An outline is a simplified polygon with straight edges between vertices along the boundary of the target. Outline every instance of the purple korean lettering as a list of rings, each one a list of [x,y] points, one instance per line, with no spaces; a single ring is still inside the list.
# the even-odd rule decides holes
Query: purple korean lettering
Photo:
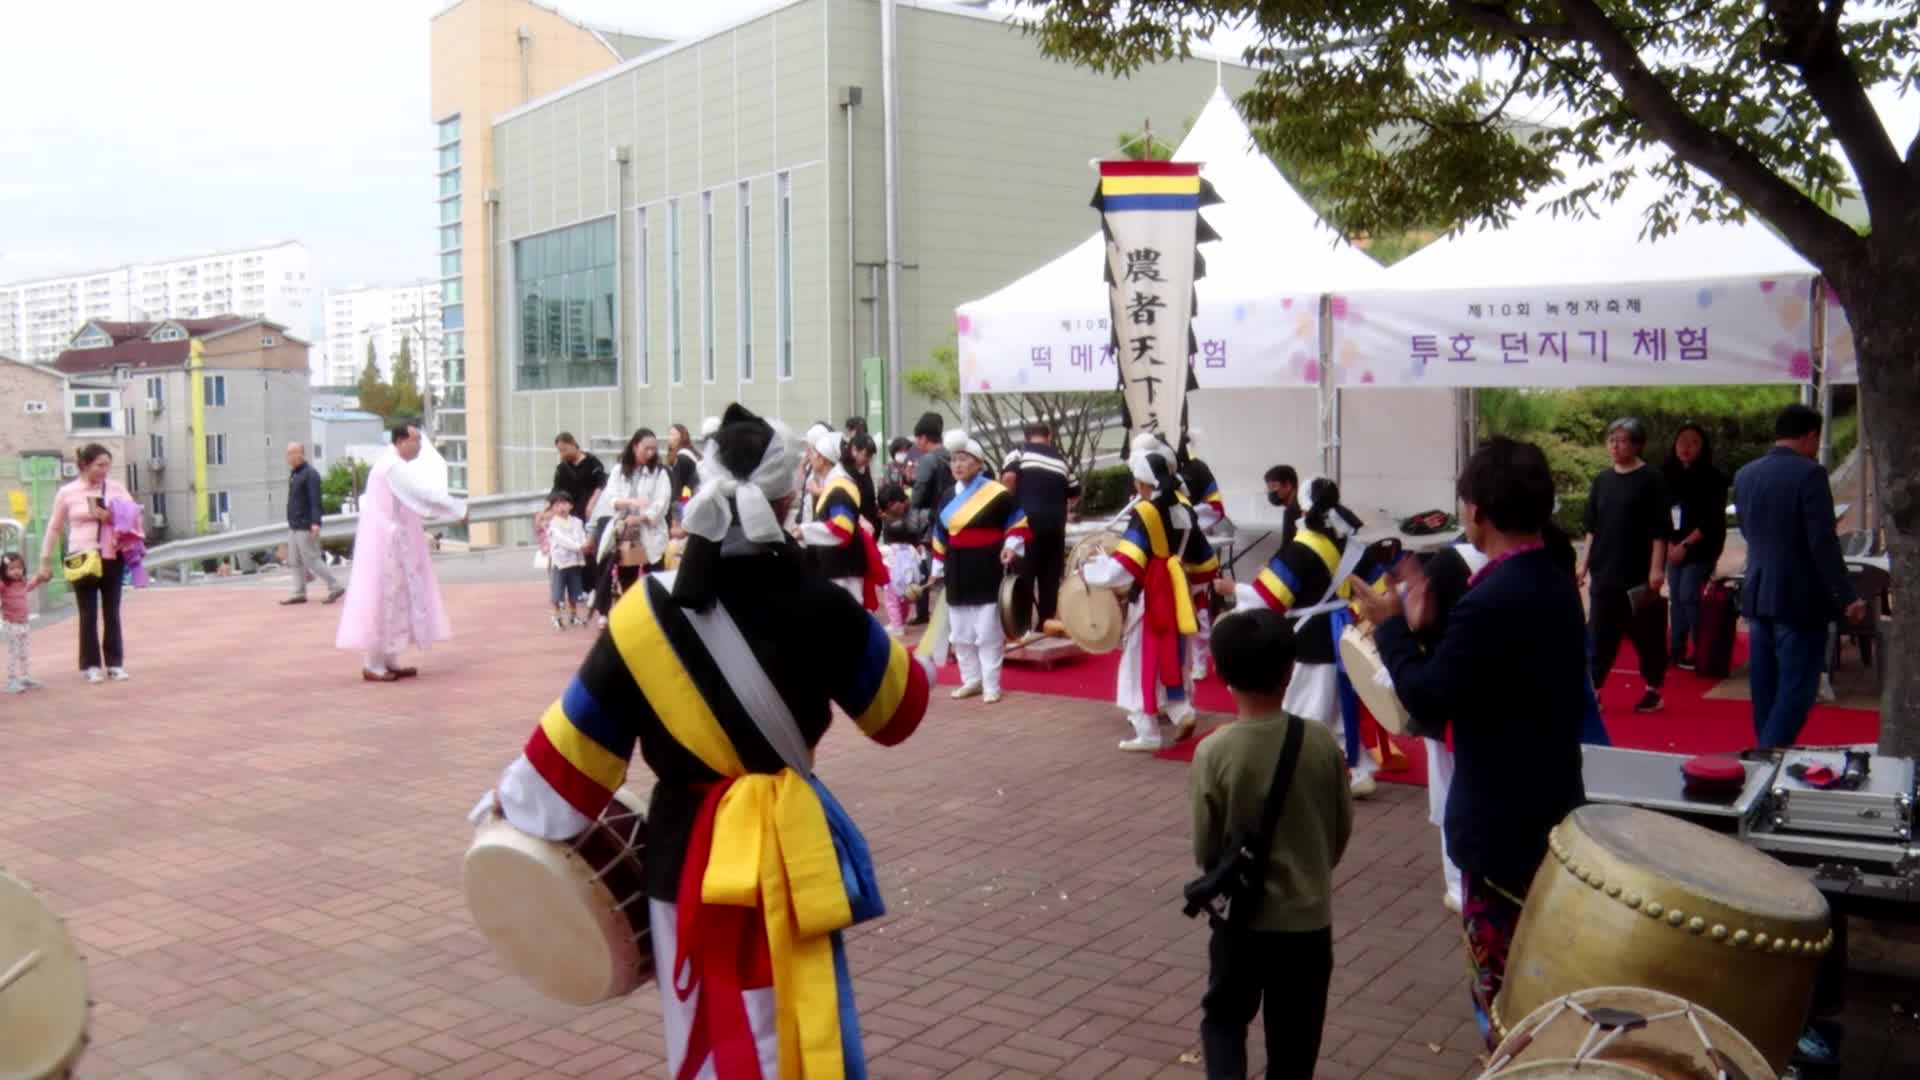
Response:
[[[1503,356],[1503,362],[1507,364],[1524,364],[1530,362],[1528,354],[1528,334],[1524,333],[1502,333],[1499,338]]]
[[[1633,356],[1637,357],[1644,356],[1655,362],[1664,362],[1667,358],[1667,332],[1664,328],[1636,329],[1634,336]]]
[[[1051,371],[1052,361],[1052,346],[1033,346],[1030,352],[1031,366]]]
[[[1085,345],[1070,346],[1070,362],[1073,367],[1091,370],[1094,360],[1093,347]]]
[[[1589,358],[1598,360],[1602,363],[1607,363],[1609,359],[1608,351],[1609,337],[1609,331],[1584,331],[1579,333],[1586,344]]]
[[[1440,358],[1438,342],[1436,335],[1411,335],[1410,340],[1410,359],[1421,367]]]
[[[1679,359],[1683,361],[1705,361],[1709,359],[1708,336],[1708,328],[1704,326],[1697,328],[1682,327],[1675,332],[1675,341],[1679,348]]]
[[[1110,366],[1116,363],[1117,349],[1113,344],[1110,343],[1101,347],[1099,362],[1101,366]]]
[[[1476,362],[1476,358],[1471,354],[1472,344],[1474,340],[1473,336],[1462,334],[1456,334],[1449,341],[1454,354],[1448,358],[1449,362]]]
[[[1544,332],[1538,335],[1539,343],[1538,355],[1544,360],[1556,357],[1563,365],[1569,358],[1567,344],[1568,334],[1564,331]]]
[[[1223,340],[1207,340],[1202,343],[1202,357],[1205,368],[1223,368],[1227,366],[1227,343]]]

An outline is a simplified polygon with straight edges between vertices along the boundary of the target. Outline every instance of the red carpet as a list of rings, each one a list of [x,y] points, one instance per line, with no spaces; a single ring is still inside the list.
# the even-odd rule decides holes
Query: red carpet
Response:
[[[1682,670],[1670,670],[1666,678],[1664,710],[1647,716],[1631,711],[1643,690],[1630,644],[1625,646],[1601,694],[1602,715],[1614,744],[1623,748],[1685,753],[1731,752],[1753,745],[1751,704],[1746,701],[1705,699],[1705,695],[1720,682]],[[1119,658],[1118,652],[1073,660],[1047,672],[1008,663],[1002,681],[1006,690],[1110,701],[1114,691]],[[1878,714],[1872,710],[1815,706],[1801,740],[1810,745],[1869,742],[1877,738]],[[1395,739],[1410,760],[1407,770],[1379,773],[1380,781],[1425,786],[1425,747],[1420,739]],[[1231,697],[1216,675],[1196,687],[1196,706],[1203,712],[1232,713]],[[1190,761],[1203,733],[1155,755],[1165,760]],[[1734,662],[1736,670],[1746,662],[1746,639],[1743,633],[1736,643]],[[951,665],[943,674],[943,682],[958,683]]]

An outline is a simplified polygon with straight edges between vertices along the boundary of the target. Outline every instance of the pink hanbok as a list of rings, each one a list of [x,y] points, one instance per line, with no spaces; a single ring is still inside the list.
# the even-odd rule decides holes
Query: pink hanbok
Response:
[[[370,671],[390,665],[405,648],[428,649],[433,642],[451,639],[452,631],[432,567],[430,542],[424,526],[428,520],[463,517],[465,501],[447,495],[444,460],[427,444],[413,462],[404,462],[392,448],[372,467],[360,502],[350,576],[335,647],[367,655]]]

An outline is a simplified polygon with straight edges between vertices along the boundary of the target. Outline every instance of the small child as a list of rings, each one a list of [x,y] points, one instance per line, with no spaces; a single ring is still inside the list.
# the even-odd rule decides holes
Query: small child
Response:
[[[548,498],[548,518],[545,535],[549,556],[549,597],[554,610],[552,619],[555,630],[564,630],[570,625],[582,625],[580,610],[584,602],[585,530],[579,519],[573,516],[571,496],[562,491],[554,491]]]
[[[889,573],[890,583],[883,589],[881,600],[890,633],[896,638],[903,637],[920,584],[920,557],[906,524],[909,502],[904,488],[897,484],[889,483],[882,486],[876,497],[882,524],[880,551]]]
[[[8,646],[8,674],[5,693],[16,694],[44,685],[30,676],[29,594],[42,583],[28,577],[26,562],[21,554],[10,552],[0,556],[0,633],[6,637]]]
[[[1293,627],[1286,617],[1266,608],[1227,615],[1213,626],[1213,659],[1235,702],[1240,721],[1219,729],[1199,744],[1190,772],[1195,858],[1203,870],[1213,867],[1236,839],[1256,837],[1290,727],[1300,729],[1300,747],[1264,858],[1261,893],[1231,902],[1228,915],[1213,924],[1208,987],[1202,1002],[1201,1033],[1207,1076],[1246,1077],[1246,1029],[1257,1011],[1264,1011],[1270,1078],[1312,1078],[1320,1046],[1333,965],[1331,921],[1332,875],[1352,833],[1352,804],[1344,751],[1326,727],[1285,713],[1282,703],[1294,664]]]

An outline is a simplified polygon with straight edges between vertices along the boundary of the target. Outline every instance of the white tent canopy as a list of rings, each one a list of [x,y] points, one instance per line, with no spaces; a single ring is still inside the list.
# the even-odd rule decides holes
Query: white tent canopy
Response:
[[[1647,208],[1660,193],[1652,180],[1634,182],[1618,202],[1596,206],[1597,217],[1549,216],[1546,195],[1505,228],[1450,235],[1398,263],[1385,274],[1384,287],[1336,292],[1333,298],[1333,379],[1340,386],[1532,386],[1805,383],[1812,372],[1812,288],[1818,272],[1757,219],[1741,224],[1690,221],[1657,242],[1640,239]]]
[[[1327,227],[1258,148],[1228,96],[1218,88],[1175,154],[1177,160],[1197,162],[1224,202],[1201,211],[1222,239],[1201,246],[1207,274],[1197,285],[1198,311],[1193,330],[1201,348],[1193,363],[1201,388],[1312,387],[1319,385],[1318,297],[1331,288],[1363,286],[1381,280],[1382,268]],[[957,318],[961,386],[966,393],[999,392],[1107,391],[1117,388],[1118,377],[1110,349],[1109,298],[1103,281],[1104,239],[1098,231],[1070,251],[989,296],[958,307]]]

